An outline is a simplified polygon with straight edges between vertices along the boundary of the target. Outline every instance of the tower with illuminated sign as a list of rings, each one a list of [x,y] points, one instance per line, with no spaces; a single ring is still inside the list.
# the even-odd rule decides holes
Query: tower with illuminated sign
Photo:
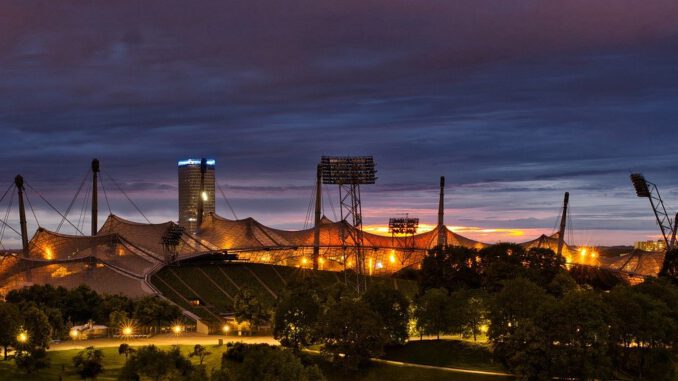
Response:
[[[179,215],[179,225],[183,227],[189,232],[193,233],[197,232],[203,217],[208,214],[215,211],[215,159],[192,159],[182,160],[178,162]]]

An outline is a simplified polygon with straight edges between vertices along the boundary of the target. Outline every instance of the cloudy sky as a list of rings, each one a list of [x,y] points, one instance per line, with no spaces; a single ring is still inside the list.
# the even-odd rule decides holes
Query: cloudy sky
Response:
[[[658,236],[648,201],[635,198],[628,179],[630,171],[641,171],[659,186],[671,212],[678,208],[678,3],[674,0],[451,1],[357,0],[142,1],[44,1],[0,0],[0,191],[4,192],[18,172],[63,213],[95,156],[101,160],[113,213],[137,220],[143,220],[106,176],[116,179],[153,223],[177,218],[176,160],[204,156],[217,159],[218,180],[239,217],[251,216],[273,227],[304,228],[318,158],[322,155],[373,154],[378,164],[378,185],[363,187],[364,216],[371,230],[384,225],[390,216],[408,213],[429,225],[435,223],[438,176],[448,178],[446,224],[482,241],[525,240],[553,231],[565,190],[571,193],[574,244],[622,244]],[[29,195],[41,225],[54,229],[61,219],[35,194]],[[335,219],[338,193],[335,187],[327,191],[325,214]],[[77,202],[68,218],[77,224],[81,209]],[[218,213],[233,216],[219,196]],[[12,232],[6,232],[4,243],[15,241]],[[9,201],[0,202],[1,218]],[[9,220],[16,226],[16,207]]]

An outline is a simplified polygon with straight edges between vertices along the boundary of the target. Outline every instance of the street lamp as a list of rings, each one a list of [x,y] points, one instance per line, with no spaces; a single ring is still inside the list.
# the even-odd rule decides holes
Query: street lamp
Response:
[[[222,332],[223,330],[224,334],[228,334],[230,330],[230,328],[228,324],[225,324],[222,328]]]
[[[75,329],[71,329],[69,333],[69,336],[74,340],[76,340],[79,336],[79,331]]]
[[[17,342],[21,344],[24,344],[28,342],[29,340],[29,335],[27,331],[25,330],[20,330],[16,338]]]

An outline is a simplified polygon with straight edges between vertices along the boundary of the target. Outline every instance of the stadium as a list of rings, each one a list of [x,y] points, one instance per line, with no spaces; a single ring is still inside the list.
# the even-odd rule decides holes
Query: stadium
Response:
[[[320,207],[315,210],[316,219],[313,228],[293,231],[273,228],[251,218],[227,219],[214,212],[214,178],[205,182],[206,166],[203,158],[201,171],[200,161],[188,161],[183,164],[197,166],[197,172],[180,168],[180,199],[186,209],[180,212],[179,222],[150,223],[130,221],[111,213],[100,228],[96,227],[97,204],[96,196],[98,165],[92,167],[93,182],[92,201],[92,235],[70,235],[39,228],[28,241],[24,222],[20,228],[25,241],[23,249],[3,251],[0,263],[0,294],[32,284],[48,284],[70,288],[84,284],[99,292],[132,296],[156,295],[168,299],[183,308],[191,318],[217,323],[232,307],[233,297],[243,285],[256,288],[271,304],[287,283],[311,270],[317,270],[320,279],[328,284],[346,280],[346,269],[411,293],[415,291],[412,283],[390,276],[408,268],[416,268],[428,252],[437,246],[458,246],[480,249],[489,245],[457,234],[444,225],[444,182],[441,178],[437,226],[430,231],[417,233],[416,229],[392,230],[392,236],[371,234],[360,229],[360,223],[349,223],[350,217],[335,222],[320,214]],[[664,261],[664,252],[646,252],[637,250],[616,256],[584,255],[586,248],[570,247],[561,237],[565,232],[564,218],[560,231],[519,244],[526,248],[548,248],[563,255],[571,267],[581,266],[612,273],[631,282],[658,274]],[[23,184],[16,181],[21,213],[25,221],[22,199]],[[192,229],[182,225],[182,216],[196,223]],[[200,185],[184,187],[189,194],[182,194],[181,181]],[[321,170],[319,166],[317,188],[321,186]],[[567,211],[567,195],[562,214]]]

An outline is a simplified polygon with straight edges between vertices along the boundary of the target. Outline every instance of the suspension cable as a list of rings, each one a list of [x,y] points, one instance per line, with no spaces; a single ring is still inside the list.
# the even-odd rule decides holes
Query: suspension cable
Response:
[[[142,216],[150,225],[151,223],[150,221],[139,208],[125,192],[111,176],[106,172],[104,172],[105,174],[109,179],[116,187],[127,199],[132,205]]]
[[[328,202],[329,200],[330,205],[333,215],[335,221],[339,221],[334,207],[331,195],[331,192],[326,188],[328,187],[324,187],[325,193],[326,191]]]
[[[51,208],[63,218],[82,235],[84,235],[75,225],[74,226],[70,220],[69,220],[56,208],[39,192],[30,185],[29,183],[25,182],[25,186],[26,184],[30,190],[34,192]]]
[[[27,202],[36,222],[37,226],[40,227],[40,224],[37,218],[37,216],[30,201],[28,194],[28,192],[25,193],[25,194]]]
[[[9,226],[7,223],[13,205],[14,197],[14,192],[12,192],[5,215],[3,221],[2,219],[3,224],[0,228],[0,246],[1,244],[4,249],[4,245],[2,245],[2,240],[4,239],[4,235],[6,230],[6,227]]]
[[[107,194],[106,190],[104,186],[103,180],[100,176],[99,178],[100,184],[102,188],[105,198],[106,203],[109,211],[109,215],[112,215],[112,211]]]
[[[225,194],[225,193],[219,183],[217,183],[218,190],[219,190],[228,207],[236,220],[238,220],[237,214],[235,212],[233,208]]]
[[[0,197],[0,201],[1,203],[12,188],[14,184],[10,184],[6,191],[4,193],[2,197]]]
[[[83,200],[80,213],[77,225],[79,229],[84,230],[84,226],[85,222],[87,208],[88,202],[90,198],[90,189],[89,186],[86,190]]]
[[[89,178],[90,170],[88,170],[86,174],[83,178],[79,187],[76,193],[70,203],[65,213],[65,216],[68,216],[78,197],[87,179]],[[62,218],[62,219],[58,225],[56,231],[58,233],[63,225],[65,218]]]

